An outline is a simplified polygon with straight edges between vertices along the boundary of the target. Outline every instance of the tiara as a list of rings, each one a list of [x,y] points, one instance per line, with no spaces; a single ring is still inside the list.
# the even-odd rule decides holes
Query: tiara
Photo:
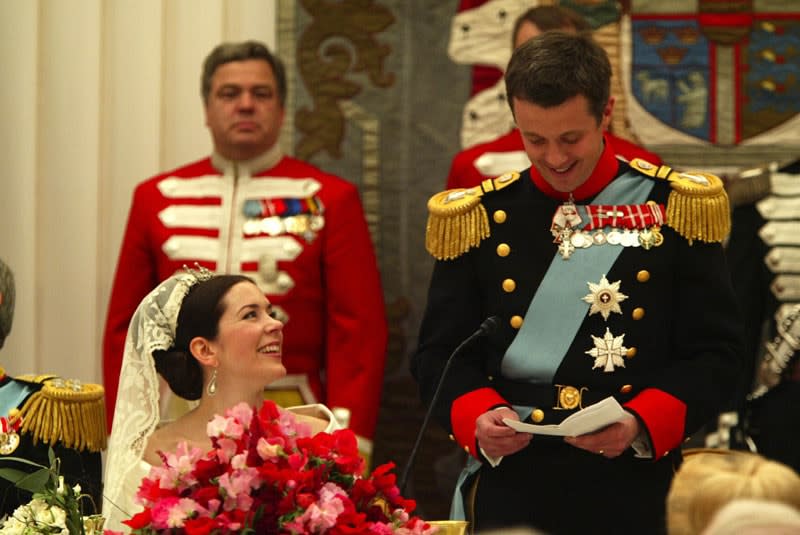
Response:
[[[200,282],[206,281],[214,277],[215,273],[202,266],[198,262],[194,262],[195,269],[191,268],[184,264],[183,267],[185,273],[189,275],[195,279],[195,283]]]

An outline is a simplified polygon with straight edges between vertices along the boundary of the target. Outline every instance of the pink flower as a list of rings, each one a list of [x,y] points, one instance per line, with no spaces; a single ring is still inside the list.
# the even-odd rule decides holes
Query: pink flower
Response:
[[[257,411],[242,403],[210,421],[206,428],[214,448],[205,455],[182,444],[175,453],[161,454],[162,466],[154,467],[141,484],[137,497],[146,510],[125,523],[133,528],[133,534],[165,534],[176,528],[191,535],[246,531],[258,533],[324,533],[336,535],[373,533],[377,535],[429,535],[435,529],[411,514],[416,504],[401,497],[391,463],[380,466],[368,477],[363,476],[364,460],[358,455],[356,438],[349,429],[311,436],[310,426],[299,423],[291,413],[280,410],[268,400]]]
[[[303,514],[285,526],[287,530],[299,533],[320,533],[334,526],[340,514],[345,511],[344,502],[348,499],[345,491],[333,483],[327,483],[320,489],[319,496],[319,501],[309,505]]]
[[[394,533],[399,533],[399,531],[394,532],[391,525],[383,523],[375,523],[371,525],[369,531],[378,535],[391,535]]]
[[[227,411],[226,415],[230,417],[234,420],[240,423],[243,428],[247,428],[250,426],[254,413],[253,407],[244,402],[243,401]]]
[[[197,480],[193,472],[197,462],[203,454],[199,448],[189,448],[186,442],[182,442],[178,444],[176,452],[167,454],[161,453],[163,465],[151,467],[150,473],[150,477],[159,481],[159,486],[164,489],[173,488],[180,491],[197,483]]]
[[[161,500],[153,505],[151,514],[153,526],[159,529],[163,529],[183,527],[184,521],[190,517],[198,508],[198,504],[190,499],[182,499],[171,497]]]
[[[221,476],[218,481],[219,487],[225,491],[225,500],[223,505],[223,509],[229,511],[235,509],[249,510],[253,500],[250,496],[251,489],[257,489],[260,485],[261,481],[257,468],[244,467],[246,468],[236,469]]]
[[[270,444],[268,440],[261,436],[258,441],[257,446],[257,450],[260,457],[264,460],[268,460],[277,458],[282,449],[279,445],[275,444]]]

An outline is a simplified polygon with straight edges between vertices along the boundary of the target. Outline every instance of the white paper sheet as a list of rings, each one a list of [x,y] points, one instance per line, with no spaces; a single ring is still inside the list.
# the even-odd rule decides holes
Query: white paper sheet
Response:
[[[609,396],[599,402],[584,408],[568,417],[559,424],[543,425],[529,424],[506,418],[502,419],[507,425],[520,432],[525,432],[542,435],[561,436],[576,436],[593,432],[623,419],[627,413],[613,397]]]

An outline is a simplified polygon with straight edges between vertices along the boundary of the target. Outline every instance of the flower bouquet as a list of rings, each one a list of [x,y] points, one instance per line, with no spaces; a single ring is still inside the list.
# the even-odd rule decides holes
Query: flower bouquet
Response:
[[[207,454],[182,444],[175,453],[161,454],[163,464],[152,468],[140,486],[136,499],[145,509],[125,522],[135,534],[185,533],[190,534],[224,533],[285,534],[317,533],[340,534],[432,534],[436,528],[411,514],[416,506],[415,501],[402,498],[397,487],[392,463],[379,466],[368,476],[363,476],[364,462],[358,453],[355,435],[349,429],[311,435],[310,427],[297,421],[291,413],[279,410],[273,402],[266,400],[259,410],[242,403],[210,421],[206,429],[214,447]]]
[[[37,467],[35,471],[31,473],[11,468],[0,468],[0,476],[12,482],[18,488],[32,493],[31,501],[16,508],[12,514],[0,520],[0,535],[23,535],[44,534],[75,535],[93,535],[101,533],[104,520],[100,514],[83,515],[83,499],[91,500],[90,496],[82,493],[79,485],[68,486],[60,474],[60,462],[50,447],[48,451],[50,466],[44,466],[26,459],[6,456],[5,460]]]

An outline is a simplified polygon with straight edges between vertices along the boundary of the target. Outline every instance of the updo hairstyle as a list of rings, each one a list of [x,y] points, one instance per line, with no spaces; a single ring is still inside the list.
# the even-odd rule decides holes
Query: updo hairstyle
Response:
[[[200,399],[204,383],[202,369],[199,363],[192,355],[189,349],[189,344],[192,339],[199,336],[214,341],[218,334],[219,321],[224,311],[223,298],[233,286],[241,282],[255,283],[251,278],[241,275],[216,275],[209,279],[199,282],[193,286],[185,297],[178,314],[175,341],[171,349],[154,351],[153,355],[157,372],[163,377],[173,392],[182,398],[192,400]]]
[[[768,459],[758,454],[738,450],[698,449],[685,451],[685,460],[674,477],[667,501],[667,522],[669,535],[698,535],[706,528],[717,511],[729,502],[741,498],[768,500],[786,504],[795,509],[800,509],[800,476],[791,468],[779,462]]]

